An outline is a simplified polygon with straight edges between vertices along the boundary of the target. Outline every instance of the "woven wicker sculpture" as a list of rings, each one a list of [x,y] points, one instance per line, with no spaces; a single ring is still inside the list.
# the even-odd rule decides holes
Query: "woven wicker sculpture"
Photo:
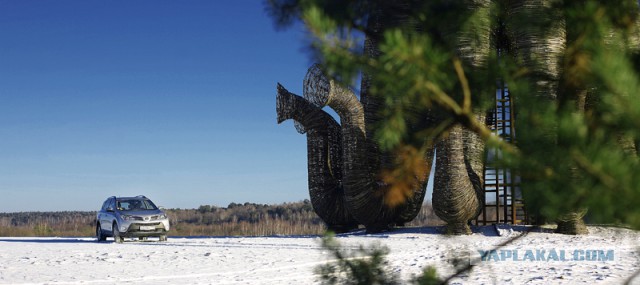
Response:
[[[403,205],[392,208],[387,206],[380,191],[384,185],[378,179],[381,170],[389,168],[393,158],[392,154],[381,151],[374,140],[371,126],[375,126],[379,119],[380,98],[370,95],[370,79],[367,75],[363,76],[360,100],[352,93],[326,77],[317,65],[309,69],[304,81],[303,98],[296,96],[297,100],[304,103],[285,103],[285,98],[295,96],[278,86],[278,122],[293,118],[299,131],[307,130],[310,192],[315,210],[330,227],[344,228],[352,225],[353,220],[345,219],[353,217],[356,223],[363,224],[371,231],[383,230],[393,225],[403,224],[413,219],[419,211],[425,195],[427,181],[412,190],[412,195]],[[467,223],[478,215],[480,209],[484,144],[478,137],[460,126],[455,126],[447,137],[437,144],[438,155],[434,191],[434,208],[437,215],[448,223],[450,232],[456,234],[469,234],[470,230]],[[381,38],[382,26],[405,25],[408,6],[398,2],[394,15],[382,11],[372,16],[368,25],[373,31],[365,40],[365,53],[372,58],[379,54],[377,47],[377,39]],[[314,125],[330,125],[336,128],[335,122],[326,115],[316,115],[323,106],[330,106],[340,117],[341,138],[325,139],[331,151],[325,154],[312,148],[325,148],[314,144],[316,134],[310,133],[309,116],[321,121],[329,121],[333,123],[318,123]],[[487,19],[486,35],[480,46],[472,46],[464,35],[450,34],[459,40],[456,47],[463,59],[474,65],[480,66],[489,52],[489,22]],[[428,163],[432,161],[433,149],[428,151],[424,160]],[[488,11],[488,1],[480,1],[479,7]],[[339,174],[338,153],[342,153],[342,168]],[[330,178],[325,171],[317,171],[322,168],[333,169]],[[426,117],[427,123],[438,123],[434,117]],[[481,120],[485,114],[480,109],[477,114]]]
[[[438,217],[447,222],[447,232],[454,234],[472,234],[468,223],[480,213],[484,194],[483,190],[484,182],[483,173],[485,144],[478,135],[456,124],[449,132],[448,136],[441,141],[437,143],[437,152],[433,198],[433,208]],[[490,0],[477,0],[475,1],[467,1],[467,8],[473,11],[477,18],[481,19],[471,31],[454,33],[447,32],[447,30],[456,30],[452,27],[442,27],[457,54],[466,63],[475,69],[483,68],[491,50],[491,33]],[[486,115],[485,110],[475,109],[474,113],[479,121],[484,122]]]
[[[357,227],[357,223],[348,212],[345,206],[342,184],[342,161],[340,125],[328,114],[307,100],[289,92],[282,86],[278,84],[277,107],[277,119],[279,123],[289,119],[295,120],[297,130],[301,133],[307,132],[308,166],[308,179],[311,202],[316,213],[326,222],[330,229],[338,231],[344,231]]]
[[[347,230],[363,223],[370,231],[382,230],[394,224],[401,224],[415,218],[424,199],[425,185],[417,189],[412,199],[403,206],[391,209],[387,207],[378,192],[380,185],[376,179],[377,175],[368,165],[370,161],[366,148],[368,141],[366,137],[364,108],[355,95],[350,91],[341,87],[324,75],[317,65],[310,68],[304,81],[304,98],[291,93],[279,85],[277,99],[278,123],[290,119],[296,120],[298,130],[307,133],[308,146],[309,188],[312,203],[315,210],[331,229]],[[332,117],[320,108],[329,105],[340,117],[341,124],[337,123]]]
[[[309,69],[304,81],[304,98],[288,92],[284,87],[278,85],[277,105],[278,123],[293,118],[300,133],[307,133],[309,191],[314,209],[330,228],[337,230],[347,230],[363,223],[370,231],[383,230],[394,224],[402,224],[411,220],[417,215],[425,195],[427,180],[414,191],[413,196],[400,207],[390,208],[384,203],[383,196],[378,194],[382,184],[377,180],[378,172],[389,159],[387,154],[382,154],[368,136],[365,127],[365,114],[376,114],[374,110],[365,111],[363,105],[351,91],[343,88],[323,75],[319,67],[315,65]],[[456,234],[471,233],[467,223],[478,214],[480,207],[480,196],[482,189],[482,174],[484,145],[479,137],[457,125],[451,131],[448,137],[437,144],[438,157],[436,161],[436,172],[434,192],[434,207],[439,217],[448,222],[450,232]],[[341,124],[337,123],[332,117],[320,108],[330,106],[340,117]],[[432,157],[430,151],[425,160],[430,162]],[[369,106],[376,106],[370,102]]]
[[[580,41],[579,33],[565,26],[572,17],[554,10],[553,0],[516,0],[497,3],[489,0],[413,1],[380,1],[367,16],[364,54],[371,58],[380,57],[379,42],[387,28],[396,28],[433,33],[431,39],[451,51],[463,62],[465,72],[473,79],[474,72],[490,70],[487,59],[494,50],[501,57],[516,61],[525,70],[522,74],[531,84],[531,89],[508,90],[515,98],[519,92],[532,92],[536,101],[547,107],[565,103],[575,104],[576,112],[593,112],[600,103],[597,89],[584,82],[568,85],[571,80],[570,65],[562,58],[572,49],[567,47]],[[389,168],[394,158],[392,154],[381,151],[373,139],[373,126],[378,125],[380,108],[384,105],[380,97],[371,96],[372,74],[363,74],[360,99],[322,74],[321,69],[315,66],[309,70],[304,82],[304,98],[289,93],[282,87],[278,86],[278,122],[294,118],[297,130],[308,133],[309,184],[314,208],[330,227],[346,229],[363,223],[369,230],[380,230],[394,224],[401,224],[414,218],[419,209],[425,194],[424,184],[413,189],[413,196],[400,207],[388,208],[380,191],[384,186],[377,178],[383,169]],[[476,217],[481,209],[484,182],[482,178],[484,143],[476,134],[459,124],[451,127],[441,141],[424,143],[436,146],[426,152],[424,160],[431,163],[433,154],[437,154],[433,198],[433,206],[436,214],[447,223],[448,232],[455,234],[470,234],[469,221]],[[433,5],[430,9],[444,15],[446,11],[452,15],[463,14],[469,22],[444,21],[433,24],[416,22],[411,18],[412,2]],[[571,209],[558,217],[558,232],[576,234],[587,233],[583,220],[587,209]],[[543,124],[542,135],[535,134],[535,148],[554,147],[558,145],[558,127],[552,124]],[[638,155],[638,143],[621,133],[617,139],[620,146],[629,155]],[[435,126],[443,121],[439,114],[430,109],[429,114],[420,114],[421,125]],[[472,79],[466,94],[473,94],[473,99],[495,97],[495,90],[474,89]],[[640,38],[635,36],[627,40],[629,47],[610,47],[614,49],[640,49]],[[536,191],[543,187],[529,182],[531,178],[522,177],[524,191]],[[320,109],[327,105],[340,115],[340,124]],[[580,171],[567,164],[573,179],[580,180]],[[486,110],[473,110],[478,121],[484,121]],[[537,218],[544,218],[538,210],[529,208]],[[394,97],[383,94],[387,101]],[[509,88],[501,83],[499,89]],[[452,87],[452,95],[459,91]],[[536,23],[541,18],[545,24]],[[476,80],[488,80],[480,76]]]

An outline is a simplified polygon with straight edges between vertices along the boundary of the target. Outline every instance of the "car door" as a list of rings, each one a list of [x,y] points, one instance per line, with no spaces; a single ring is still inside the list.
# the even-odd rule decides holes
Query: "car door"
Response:
[[[113,228],[113,224],[116,219],[115,216],[115,211],[117,210],[116,205],[117,202],[115,198],[112,198],[110,203],[109,208],[112,211],[107,211],[108,222],[107,225],[110,231],[113,233],[114,229]]]
[[[106,231],[111,232],[113,231],[112,226],[113,222],[113,212],[109,212],[108,209],[115,209],[115,199],[113,198],[109,198],[108,202],[106,204],[105,202],[106,206],[101,212],[101,228]]]
[[[106,230],[104,223],[104,216],[106,212],[106,207],[107,209],[110,199],[109,197],[108,199],[104,201],[100,210],[98,211],[97,216],[97,222],[100,226],[101,230]]]

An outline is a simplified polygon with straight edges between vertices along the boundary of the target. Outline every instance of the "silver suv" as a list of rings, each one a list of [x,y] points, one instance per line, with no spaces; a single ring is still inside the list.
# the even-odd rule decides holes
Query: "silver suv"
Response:
[[[119,197],[111,196],[103,204],[101,210],[97,213],[96,224],[96,236],[98,241],[105,241],[107,237],[112,236],[116,243],[122,243],[124,237],[136,237],[141,240],[145,240],[149,237],[158,236],[160,241],[166,241],[167,237],[167,232],[171,229],[167,215],[161,210],[150,200],[144,196],[128,197]]]

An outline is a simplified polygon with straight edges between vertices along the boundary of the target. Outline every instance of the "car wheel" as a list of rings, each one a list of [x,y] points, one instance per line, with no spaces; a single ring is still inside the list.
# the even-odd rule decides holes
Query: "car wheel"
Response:
[[[96,229],[96,233],[97,241],[100,242],[105,241],[106,239],[106,237],[102,232],[100,224],[97,224]]]
[[[159,236],[159,241],[167,241],[167,236],[166,235],[163,235]]]
[[[115,222],[113,225],[113,233],[114,241],[117,243],[121,243],[123,242],[123,238],[120,235],[119,228],[118,230],[118,226]]]

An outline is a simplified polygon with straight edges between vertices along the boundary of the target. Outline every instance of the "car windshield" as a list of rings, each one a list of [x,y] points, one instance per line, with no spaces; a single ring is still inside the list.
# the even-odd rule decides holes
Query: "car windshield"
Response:
[[[117,201],[117,206],[118,210],[123,211],[130,211],[151,210],[156,210],[157,208],[150,200],[138,199],[120,199],[118,200]]]

